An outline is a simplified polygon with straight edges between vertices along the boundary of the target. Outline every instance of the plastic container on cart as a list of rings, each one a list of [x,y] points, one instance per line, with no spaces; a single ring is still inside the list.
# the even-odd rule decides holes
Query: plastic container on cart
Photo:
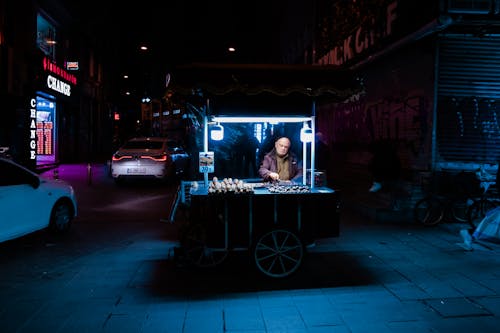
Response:
[[[326,173],[325,171],[317,170],[314,174],[314,185],[317,187],[322,187],[327,186],[327,180]],[[306,174],[306,183],[307,185],[311,185],[311,169],[307,169]]]

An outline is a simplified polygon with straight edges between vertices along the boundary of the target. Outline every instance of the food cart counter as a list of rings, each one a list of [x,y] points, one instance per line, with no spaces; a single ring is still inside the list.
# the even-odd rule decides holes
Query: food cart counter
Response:
[[[246,234],[250,243],[253,237],[264,230],[278,226],[286,227],[298,232],[305,241],[309,241],[313,238],[324,237],[334,237],[339,236],[340,192],[327,187],[320,187],[310,188],[304,185],[275,185],[253,184],[251,192],[236,193],[232,192],[220,193],[210,193],[208,188],[203,186],[191,190],[191,199],[192,219],[201,219],[205,223],[211,223],[210,219],[219,220],[238,233],[238,237],[234,237],[234,241],[241,239],[242,234]],[[248,230],[247,234],[240,229]],[[239,228],[245,225],[249,228]]]
[[[339,236],[340,192],[327,187],[319,187],[311,188],[305,185],[277,185],[257,183],[246,189],[238,192],[233,189],[226,192],[220,191],[211,191],[209,187],[203,186],[190,187],[190,223],[195,231],[187,232],[189,240],[186,247],[193,247],[193,240],[204,248],[201,254],[196,254],[197,258],[205,257],[198,264],[203,265],[209,252],[212,260],[215,252],[226,255],[228,251],[239,250],[249,250],[253,253],[255,261],[258,262],[258,248],[264,248],[269,249],[270,245],[265,243],[267,237],[276,238],[280,236],[295,239],[295,246],[303,251],[306,246],[314,243],[315,239]],[[264,274],[274,276],[268,268],[259,268]],[[290,274],[292,270],[287,270],[278,274],[280,276]]]

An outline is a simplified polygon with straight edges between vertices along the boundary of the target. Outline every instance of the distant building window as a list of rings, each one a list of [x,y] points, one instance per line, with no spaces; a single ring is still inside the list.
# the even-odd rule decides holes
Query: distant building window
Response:
[[[36,42],[39,49],[48,57],[52,60],[56,59],[55,58],[56,42],[56,30],[53,24],[52,24],[45,18],[41,14],[37,14],[37,38]]]
[[[492,10],[492,0],[448,0],[448,10],[450,13],[473,14],[489,14]]]

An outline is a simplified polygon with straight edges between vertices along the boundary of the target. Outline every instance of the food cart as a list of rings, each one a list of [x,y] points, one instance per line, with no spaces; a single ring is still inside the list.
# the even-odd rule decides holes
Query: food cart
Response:
[[[248,251],[256,268],[262,273],[270,277],[279,278],[288,276],[296,271],[303,262],[306,245],[312,244],[317,237],[333,237],[339,235],[339,219],[340,201],[339,192],[323,187],[311,189],[307,186],[254,184],[251,193],[232,193],[210,194],[203,186],[191,191],[190,224],[180,243],[188,261],[200,267],[207,267],[217,265],[223,262],[230,251]],[[324,218],[325,212],[329,218]]]
[[[247,251],[259,272],[271,278],[284,278],[296,272],[301,265],[308,247],[318,238],[339,236],[340,208],[341,199],[339,191],[317,182],[315,170],[315,112],[317,91],[304,86],[301,94],[294,90],[284,94],[267,95],[265,99],[266,107],[253,108],[257,93],[250,88],[248,77],[243,76],[246,80],[245,90],[252,90],[251,101],[239,91],[236,99],[225,105],[220,103],[214,108],[208,99],[203,114],[203,149],[199,153],[199,170],[203,175],[203,180],[182,181],[179,189],[178,198],[172,210],[174,215],[177,207],[181,204],[188,209],[188,218],[181,234],[178,252],[184,261],[199,267],[210,267],[223,263],[230,251]],[[209,146],[209,132],[214,131],[219,133],[211,133],[211,139],[222,139],[224,126],[231,123],[279,123],[296,124],[300,135],[303,170],[302,181],[298,183],[287,182],[267,183],[259,179],[238,179],[229,173],[219,178],[213,176],[217,160]],[[284,107],[277,107],[276,100],[288,101],[288,105]],[[243,108],[235,108],[235,100],[244,103]],[[234,93],[237,89],[233,88],[224,90]]]

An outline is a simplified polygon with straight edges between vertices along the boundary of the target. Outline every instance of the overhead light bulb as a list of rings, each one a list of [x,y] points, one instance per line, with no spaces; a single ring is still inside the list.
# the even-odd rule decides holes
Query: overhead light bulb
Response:
[[[304,142],[308,143],[313,141],[313,132],[311,128],[307,125],[306,125],[301,129],[300,134],[300,139],[303,143]]]
[[[222,125],[218,124],[213,126],[211,130],[211,139],[215,141],[219,141],[223,139],[224,135],[224,128]]]

